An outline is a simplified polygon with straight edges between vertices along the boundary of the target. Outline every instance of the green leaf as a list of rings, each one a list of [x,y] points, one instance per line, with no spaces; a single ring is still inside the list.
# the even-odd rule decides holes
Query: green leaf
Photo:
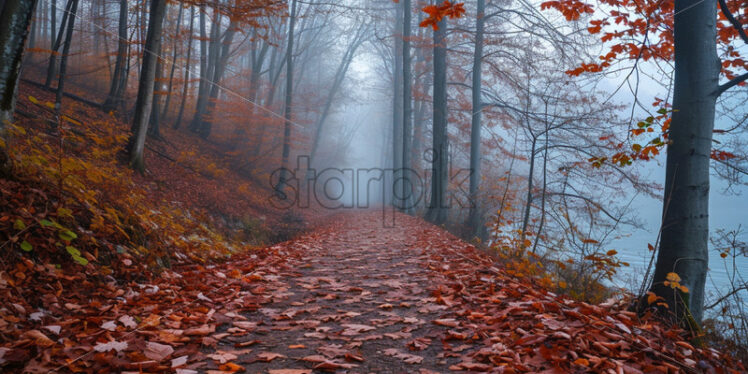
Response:
[[[29,242],[24,240],[20,245],[21,249],[27,252],[28,252],[32,251],[33,247]]]
[[[656,112],[660,114],[665,114],[667,113],[667,109],[665,108],[661,108]]]
[[[53,222],[46,219],[41,219],[43,220],[39,221],[40,225],[44,227],[48,227],[56,225]]]
[[[82,257],[73,255],[73,259],[78,263],[83,266],[85,266],[89,263],[88,260]]]
[[[63,240],[69,242],[77,238],[77,235],[73,232],[67,229],[64,229],[59,232],[58,236]]]
[[[21,219],[16,219],[14,222],[14,228],[17,230],[22,230],[26,229],[27,226],[26,225]]]
[[[79,250],[74,247],[70,246],[66,246],[66,249],[69,254],[74,257],[79,256],[77,257],[81,256],[81,252]]]

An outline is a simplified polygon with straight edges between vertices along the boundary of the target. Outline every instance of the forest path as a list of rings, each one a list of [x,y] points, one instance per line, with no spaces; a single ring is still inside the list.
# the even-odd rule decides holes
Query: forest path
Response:
[[[249,331],[216,344],[218,354],[227,353],[238,357],[232,361],[249,373],[311,373],[320,370],[356,373],[414,373],[450,372],[449,366],[462,362],[460,357],[478,349],[478,345],[471,344],[473,333],[459,327],[449,296],[454,290],[443,289],[442,296],[433,291],[447,282],[443,273],[434,269],[448,269],[450,263],[465,262],[465,258],[443,251],[444,245],[458,240],[412,216],[396,215],[396,222],[386,223],[380,211],[344,215],[310,234],[275,247],[287,252],[288,260],[273,274],[258,272],[256,277],[262,277],[262,294],[269,295],[269,301],[253,311],[241,314],[248,319],[235,325]],[[429,245],[432,240],[440,242],[439,249]],[[237,348],[251,343],[250,351]],[[214,362],[208,367],[219,368],[220,362]]]

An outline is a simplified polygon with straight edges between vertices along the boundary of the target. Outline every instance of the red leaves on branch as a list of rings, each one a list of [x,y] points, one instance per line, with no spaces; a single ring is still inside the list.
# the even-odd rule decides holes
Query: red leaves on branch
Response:
[[[601,0],[600,5],[610,9],[596,19],[594,6],[586,1],[576,0],[554,0],[541,3],[541,10],[553,9],[559,12],[569,21],[579,21],[585,14],[594,17],[588,21],[587,31],[591,34],[599,35],[602,42],[610,42],[607,53],[599,56],[599,61],[583,63],[580,67],[567,71],[568,75],[577,76],[583,73],[598,73],[611,66],[616,62],[630,60],[634,61],[656,59],[667,61],[673,58],[673,34],[674,0],[648,0],[644,1],[622,0]],[[734,43],[742,44],[738,30],[732,26],[723,13],[719,12],[717,23],[719,48],[722,60],[722,73],[726,79],[731,79],[748,68],[748,63],[740,54]],[[742,0],[727,0],[728,8],[734,14],[745,12]]]
[[[591,14],[595,11],[591,5],[578,0],[566,0],[564,1],[548,1],[541,4],[541,10],[549,9],[552,8],[557,10],[563,14],[567,21],[577,20],[584,14]]]
[[[419,26],[422,27],[427,27],[431,26],[434,30],[438,30],[438,24],[444,17],[448,17],[451,19],[459,18],[463,16],[465,12],[464,5],[463,3],[453,3],[450,1],[445,1],[440,5],[430,5],[423,8],[423,12],[427,13],[428,17],[421,22]]]

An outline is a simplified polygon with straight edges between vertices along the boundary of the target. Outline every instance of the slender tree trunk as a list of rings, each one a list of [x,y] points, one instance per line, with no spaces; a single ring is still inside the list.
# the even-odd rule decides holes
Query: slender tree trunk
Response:
[[[176,30],[174,40],[173,48],[173,52],[171,60],[171,67],[169,77],[169,81],[165,101],[161,115],[164,119],[167,116],[172,96],[173,81],[175,72],[176,65],[178,41],[180,40],[180,32],[182,20],[183,11],[183,7],[180,3],[178,12]]]
[[[159,48],[156,66],[156,71],[154,81],[154,91],[152,99],[152,106],[149,118],[148,136],[158,139],[161,137],[159,128],[160,122],[160,109],[161,97],[163,92],[162,88],[163,68],[163,60],[160,56],[163,48]]]
[[[201,108],[204,108],[204,103],[209,82],[208,61],[208,43],[206,29],[206,13],[205,6],[201,4],[200,11],[200,17],[199,21],[200,25],[200,78],[198,88],[198,94],[195,113],[189,126],[190,131],[196,132],[199,124],[202,119],[202,113]]]
[[[208,121],[202,121],[201,127],[198,134],[203,138],[208,138],[212,130],[213,118],[213,113],[217,103],[218,95],[220,91],[220,83],[223,77],[228,60],[233,39],[238,27],[236,21],[231,21],[227,29],[220,48],[216,47],[212,81],[210,92],[205,111],[209,119]]]
[[[285,64],[286,59],[282,57],[282,60],[270,81],[270,86],[264,100],[263,105],[269,109],[273,107],[275,100],[279,77]],[[255,142],[257,145],[254,150],[253,157],[258,157],[261,152],[264,137],[268,126],[263,125],[259,127],[259,132],[255,138]],[[271,67],[275,66],[275,61],[278,54],[279,48],[274,48],[272,55],[271,53],[270,65]]]
[[[140,75],[137,99],[135,107],[134,124],[134,131],[131,135],[128,147],[130,158],[130,164],[132,168],[142,173],[145,169],[144,156],[145,142],[148,129],[148,121],[151,109],[156,71],[157,57],[154,52],[159,50],[161,37],[161,33],[166,7],[166,0],[151,0],[150,12],[150,16],[143,59]]]
[[[400,5],[396,7],[395,25],[395,33],[394,37],[395,43],[393,54],[394,58],[393,81],[393,105],[392,144],[393,148],[392,152],[393,156],[393,183],[390,189],[392,196],[392,204],[399,209],[400,209],[406,204],[398,198],[399,193],[396,193],[397,185],[401,173],[399,169],[402,167],[403,133],[403,89],[402,85],[403,61],[403,26],[402,22],[403,14],[403,9]]]
[[[336,71],[331,89],[327,96],[323,109],[317,121],[315,134],[310,155],[310,165],[314,165],[314,161],[322,134],[323,127],[328,116],[335,97],[342,84],[355,54],[359,46],[363,43],[365,35],[365,26],[361,26],[358,31],[351,44],[346,51]]]
[[[124,79],[126,62],[128,51],[128,37],[127,33],[128,7],[127,0],[120,0],[120,5],[118,27],[118,47],[116,60],[109,93],[103,105],[103,109],[107,112],[122,106],[123,99],[120,95],[124,92],[120,89]]]
[[[403,80],[403,95],[402,150],[402,171],[401,191],[403,202],[403,212],[412,213],[413,209],[414,196],[413,183],[409,178],[410,174],[408,171],[412,169],[411,160],[411,152],[410,148],[412,140],[412,85],[411,62],[411,14],[412,12],[410,0],[402,0],[403,14],[403,31],[402,54],[403,64],[402,68]]]
[[[446,194],[448,182],[448,144],[447,121],[447,103],[446,80],[447,67],[446,62],[446,33],[447,23],[443,18],[438,24],[438,29],[434,31],[433,36],[434,45],[433,52],[434,74],[433,83],[433,134],[431,194],[430,205],[425,218],[433,223],[440,224],[445,223],[447,218],[447,209]]]
[[[543,153],[543,182],[541,196],[541,208],[540,206],[541,215],[533,246],[532,253],[537,253],[537,249],[542,233],[544,226],[546,215],[545,206],[546,208],[547,175],[547,166],[549,146],[549,133],[550,129],[547,120],[544,134],[545,136],[545,143]],[[547,106],[547,102],[545,112],[548,113]]]
[[[12,166],[11,161],[6,151],[5,134],[5,123],[12,121],[18,87],[18,80],[20,75],[24,49],[28,33],[29,25],[33,16],[36,5],[36,0],[5,0],[0,11],[0,60],[2,64],[0,68],[0,176],[10,176]]]
[[[55,42],[55,36],[57,31],[57,27],[56,22],[57,12],[56,1],[50,1],[51,7],[51,14],[50,23],[51,29],[50,27],[49,33],[50,49],[53,50]]]
[[[191,61],[192,44],[194,24],[194,9],[195,9],[192,5],[189,10],[191,10],[189,40],[188,38],[185,72],[183,89],[180,107],[176,121],[174,123],[173,128],[177,130],[180,126],[182,121],[184,110],[189,88]]]
[[[529,219],[533,197],[532,193],[533,185],[533,180],[535,165],[536,153],[537,137],[534,135],[532,135],[532,139],[530,157],[530,162],[528,174],[526,199],[525,206],[523,212],[523,218],[521,232],[522,243],[524,243],[529,223]]]
[[[665,190],[664,194],[661,242],[656,264],[652,290],[657,295],[663,297],[677,320],[700,323],[703,315],[704,290],[708,265],[708,250],[709,226],[708,213],[710,160],[720,66],[716,50],[716,37],[717,1],[682,0],[675,2],[674,41],[674,61],[675,71],[672,121],[667,149]],[[680,284],[688,287],[689,293],[682,293],[664,284],[670,272],[678,274],[681,280]]]
[[[64,87],[65,77],[70,48],[72,43],[72,39],[79,0],[72,0],[73,3],[70,12],[67,23],[65,41],[60,62],[59,75],[55,101],[55,110],[59,113],[61,110],[61,103],[64,92]]]
[[[481,238],[484,230],[484,225],[482,217],[482,213],[479,208],[479,186],[481,179],[481,143],[482,109],[482,64],[485,21],[485,0],[477,0],[477,10],[475,44],[473,58],[472,87],[472,107],[471,130],[470,153],[470,172],[469,187],[470,209],[468,221],[468,226],[471,231],[471,235]]]
[[[55,77],[57,73],[57,62],[58,52],[60,47],[62,43],[63,37],[65,33],[67,21],[71,12],[71,8],[74,0],[68,0],[64,11],[61,24],[51,51],[50,55],[45,84],[46,87],[50,87],[51,84]]]
[[[292,118],[293,80],[293,60],[294,33],[296,18],[296,14],[297,0],[291,0],[291,12],[289,22],[288,38],[286,56],[286,87],[285,98],[284,121],[284,129],[281,172],[279,182],[275,189],[277,194],[281,197],[286,198],[285,193],[285,187],[289,177],[287,169],[290,150]]]
[[[28,47],[30,48],[34,48],[36,44],[37,32],[38,25],[40,21],[40,17],[38,15],[39,11],[35,9],[32,19],[30,27],[30,34],[28,43]]]

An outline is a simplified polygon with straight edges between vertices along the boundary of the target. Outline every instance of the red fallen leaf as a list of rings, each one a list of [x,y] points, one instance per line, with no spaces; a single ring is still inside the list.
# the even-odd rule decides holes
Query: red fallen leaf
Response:
[[[174,349],[169,345],[162,344],[153,342],[148,342],[145,349],[144,354],[147,358],[159,362],[164,360],[174,352]]]
[[[442,326],[451,327],[458,327],[459,323],[454,319],[438,319],[433,321],[434,324]]]
[[[353,354],[351,353],[346,353],[344,356],[346,360],[351,361],[357,361],[362,362],[366,360],[362,357],[363,356]]]
[[[493,367],[489,365],[480,363],[472,362],[463,362],[459,364],[458,365],[458,366],[466,370],[477,371],[490,371]]]
[[[22,333],[22,338],[32,340],[37,346],[46,347],[50,347],[56,343],[50,339],[44,334],[38,330],[30,330]]]
[[[244,369],[245,368],[241,366],[230,362],[219,366],[219,370],[225,371],[228,372],[234,372],[243,371]]]
[[[199,327],[193,328],[188,329],[184,330],[184,334],[190,336],[205,336],[215,332],[215,326],[206,324]]]
[[[328,370],[347,369],[351,369],[359,366],[358,365],[327,360],[318,364],[314,366],[315,369]]]
[[[239,342],[234,344],[235,347],[245,347],[250,346],[256,344],[260,342],[259,340],[252,340],[244,342]]]
[[[321,355],[310,355],[300,359],[303,361],[305,361],[315,363],[319,363],[327,361],[327,358]]]
[[[289,345],[288,348],[291,349],[301,349],[306,348],[306,346],[302,344],[298,344],[294,345]]]
[[[467,339],[467,334],[458,332],[453,330],[449,330],[447,333],[447,335],[446,339],[450,339],[463,340]]]
[[[247,330],[252,330],[256,328],[257,328],[257,323],[253,322],[245,321],[235,321],[231,323],[237,327]]]
[[[383,351],[385,355],[391,356],[402,359],[405,362],[411,364],[419,364],[423,361],[423,357],[402,352],[394,348],[390,348]]]
[[[268,374],[310,374],[312,373],[312,369],[270,369]]]
[[[234,360],[238,358],[238,356],[232,353],[228,352],[219,351],[213,354],[209,354],[206,356],[220,363],[220,364],[224,364],[232,360]]]
[[[578,358],[572,363],[582,366],[589,367],[589,361],[586,359],[582,358]]]
[[[430,345],[431,341],[431,339],[422,337],[421,338],[417,338],[411,341],[407,344],[408,348],[415,351],[418,351],[426,349]]]
[[[286,356],[282,354],[271,352],[261,352],[256,356],[252,362],[258,362],[256,361],[264,362],[268,362],[272,361],[277,358],[285,358]]]

